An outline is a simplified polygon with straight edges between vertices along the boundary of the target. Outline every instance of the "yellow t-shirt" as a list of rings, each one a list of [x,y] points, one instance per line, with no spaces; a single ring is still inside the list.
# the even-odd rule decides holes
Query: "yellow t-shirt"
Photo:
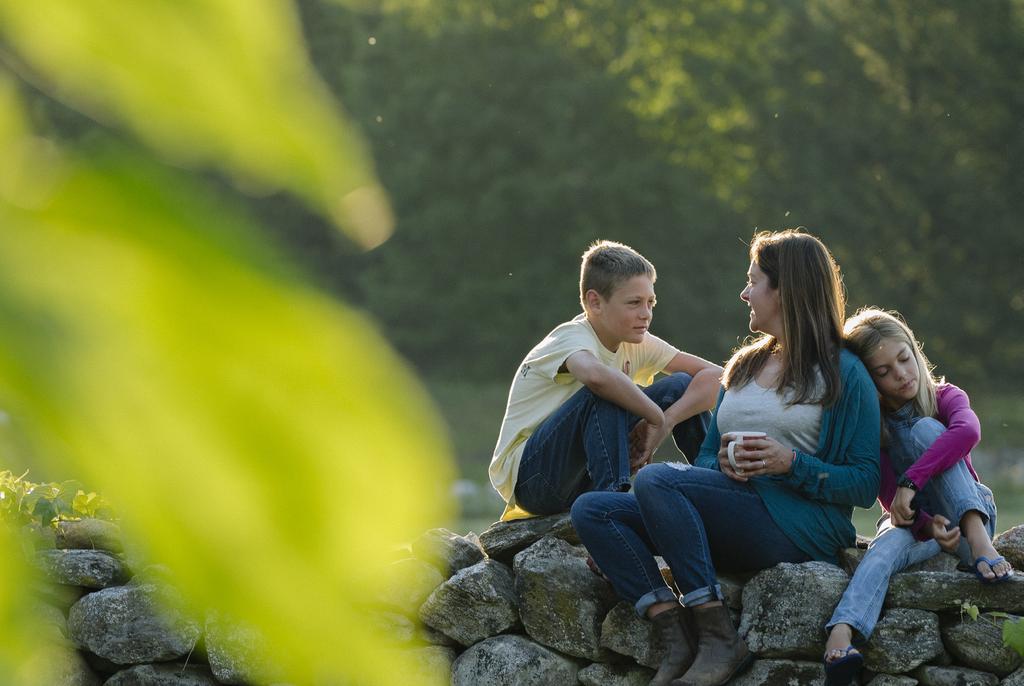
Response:
[[[559,369],[571,354],[583,350],[590,352],[605,365],[622,371],[636,383],[645,387],[679,353],[678,349],[648,332],[640,344],[622,342],[616,352],[609,351],[600,342],[584,313],[557,327],[529,352],[518,369],[511,386],[504,418],[489,469],[490,482],[507,503],[502,520],[522,518],[531,515],[515,505],[514,492],[524,445],[534,429],[584,385],[567,372],[559,373]]]

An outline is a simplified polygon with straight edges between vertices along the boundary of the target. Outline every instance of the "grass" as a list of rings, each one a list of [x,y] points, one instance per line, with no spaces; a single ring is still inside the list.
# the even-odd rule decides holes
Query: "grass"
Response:
[[[992,486],[997,510],[996,529],[998,533],[1024,523],[1024,491],[1018,487],[1008,486],[1003,486],[997,489],[998,483]]]
[[[450,528],[465,533],[472,530],[478,533],[501,515],[502,504],[488,484],[487,469],[504,412],[508,388],[506,381],[482,383],[478,382],[427,379],[427,385],[449,426],[456,454],[459,476],[468,483],[462,484],[468,494],[460,498],[464,508],[459,520],[450,524]],[[1024,395],[991,394],[971,399],[982,424],[983,441],[972,456],[972,461],[984,482],[993,489],[998,510],[997,531],[1003,531],[1024,522],[1024,455],[1020,448],[1024,443]],[[872,537],[881,510],[877,504],[871,510],[855,509],[853,520],[859,534]],[[679,454],[669,442],[658,453],[658,460],[679,459]]]
[[[1024,395],[1010,394],[990,394],[972,397],[972,405],[982,424],[982,441],[981,445],[984,449],[1001,451],[1017,446],[1021,446],[1021,440],[1024,436]]]
[[[437,403],[448,425],[456,455],[458,470],[461,477],[480,484],[488,484],[487,470],[497,439],[507,400],[508,387],[506,382],[486,383],[427,379],[427,388]]]
[[[1024,523],[1024,492],[1013,487],[1005,487],[998,491],[993,488],[997,509],[996,532],[998,533]],[[875,534],[875,524],[883,511],[877,503],[869,510],[855,508],[853,518],[858,534],[870,537]]]

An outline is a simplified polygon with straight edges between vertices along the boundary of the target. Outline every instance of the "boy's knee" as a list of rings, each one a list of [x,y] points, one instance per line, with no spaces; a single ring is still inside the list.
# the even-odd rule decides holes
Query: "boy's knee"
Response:
[[[659,379],[644,390],[650,398],[665,409],[683,395],[694,377],[684,372],[676,372]]]
[[[694,378],[690,374],[683,372],[674,372],[665,379],[667,385],[671,386],[671,389],[680,397],[686,390]]]
[[[673,383],[685,390],[694,378],[690,374],[683,372],[674,372],[667,377],[673,381]]]
[[[605,412],[610,410],[625,415],[629,414],[627,410],[616,404],[596,394],[588,387],[584,386],[578,392],[592,408]]]

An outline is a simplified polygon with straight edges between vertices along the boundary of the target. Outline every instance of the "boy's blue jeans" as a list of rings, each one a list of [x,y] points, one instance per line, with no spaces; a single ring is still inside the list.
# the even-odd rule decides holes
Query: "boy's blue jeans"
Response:
[[[858,642],[869,639],[881,612],[891,576],[911,565],[926,560],[939,552],[940,548],[934,540],[917,541],[908,528],[895,527],[886,515],[880,520],[877,534],[851,580],[826,628],[830,630],[838,623],[848,624],[859,633]],[[995,534],[996,509],[991,490],[974,479],[963,460],[946,471],[931,478],[914,502],[931,514],[942,514],[950,520],[952,526],[957,526],[965,513],[974,509],[982,515],[990,536]],[[910,430],[910,438],[918,457],[947,429],[934,418],[918,418]],[[962,536],[958,553],[962,561],[969,565],[973,562],[966,538]]]
[[[516,503],[537,516],[567,511],[579,495],[588,491],[625,491],[630,483],[629,432],[640,418],[624,409],[599,397],[584,386],[542,422],[527,441],[519,467],[515,491]],[[711,414],[704,412],[677,424],[672,433],[677,447],[690,459],[695,457],[704,438]],[[693,377],[684,373],[676,373],[662,378],[641,390],[663,410],[675,403],[688,388]]]
[[[792,543],[772,519],[752,485],[735,481],[715,470],[674,463],[661,463],[643,467],[636,477],[633,493],[583,493],[570,510],[574,527],[601,570],[609,578],[618,595],[631,604],[642,618],[651,604],[678,600],[661,576],[654,556],[659,553],[668,562],[683,605],[692,606],[724,598],[715,571],[749,571],[767,568],[781,562],[805,562],[810,558]]]

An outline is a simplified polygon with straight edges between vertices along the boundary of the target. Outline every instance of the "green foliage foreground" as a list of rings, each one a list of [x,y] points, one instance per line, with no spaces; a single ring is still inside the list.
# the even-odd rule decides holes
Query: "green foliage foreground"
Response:
[[[47,526],[62,518],[109,518],[113,515],[111,505],[100,495],[94,492],[85,492],[78,481],[34,483],[24,479],[24,475],[16,476],[9,471],[1,471],[0,476],[0,522],[9,525],[22,525],[35,524]]]
[[[177,583],[199,612],[213,610],[262,630],[277,662],[296,684],[340,676],[362,684],[401,683],[401,665],[383,638],[370,632],[360,608],[390,580],[386,566],[392,547],[446,516],[444,486],[450,480],[449,447],[434,411],[420,385],[368,320],[310,286],[248,218],[197,183],[195,169],[220,170],[243,192],[290,191],[362,245],[378,244],[391,230],[390,212],[356,136],[307,63],[291,6],[275,0],[210,0],[200,3],[94,3],[0,0],[4,66],[0,67],[0,371],[0,406],[22,426],[46,473],[74,475],[106,494],[124,516],[123,530],[148,558],[173,568]],[[38,685],[47,647],[34,639],[28,574],[15,555],[5,554],[0,571],[0,671],[11,684]],[[90,137],[70,144],[37,130],[24,102],[28,84],[103,122]],[[8,527],[0,527],[0,547],[15,549]]]

